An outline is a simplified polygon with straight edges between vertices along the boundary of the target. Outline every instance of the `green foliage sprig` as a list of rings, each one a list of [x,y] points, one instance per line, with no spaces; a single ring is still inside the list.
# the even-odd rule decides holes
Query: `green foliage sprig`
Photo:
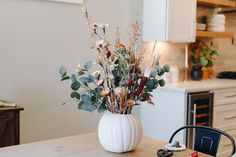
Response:
[[[192,66],[202,66],[208,68],[208,67],[212,67],[214,64],[214,60],[215,62],[217,55],[218,57],[218,53],[217,51],[210,48],[203,42],[199,41],[192,43],[189,45],[190,51],[190,59]]]

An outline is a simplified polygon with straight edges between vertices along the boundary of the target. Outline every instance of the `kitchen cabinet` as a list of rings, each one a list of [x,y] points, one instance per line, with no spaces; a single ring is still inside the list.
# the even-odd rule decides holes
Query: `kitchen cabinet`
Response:
[[[156,139],[165,141],[169,141],[169,139],[174,132],[179,128],[186,125],[193,125],[212,126],[212,119],[213,97],[213,93],[210,91],[188,92],[164,89],[163,89],[159,89],[155,92],[154,97],[155,106],[141,105],[141,120],[143,125],[144,131],[144,135],[149,136]],[[187,136],[188,138],[186,141],[186,134],[183,132],[181,132],[177,134],[178,136],[178,141],[185,144],[190,148],[192,148],[192,143],[190,142],[193,138],[193,134],[189,133]]]
[[[215,90],[215,99],[214,114],[213,127],[217,128],[224,131],[228,133],[236,140],[236,88],[229,88],[225,89]],[[228,155],[231,151],[231,147],[232,147],[230,142],[223,138],[221,144],[220,142],[219,151],[219,156],[224,157]]]
[[[2,147],[16,145],[20,143],[20,130],[19,126],[20,122],[19,123],[20,115],[20,111],[24,109],[20,107],[0,107],[0,147]]]
[[[181,42],[195,42],[196,26],[196,0],[144,0],[143,3],[143,41],[160,41]]]
[[[187,94],[184,92],[172,90],[169,90],[165,88],[159,88],[152,93],[153,97],[153,102],[156,104],[153,106],[146,103],[142,104],[140,107],[141,123],[142,121],[144,135],[156,139],[164,141],[169,141],[169,139],[174,132],[179,128],[185,125],[186,125],[187,117]],[[181,132],[177,134],[177,138],[181,143],[185,143],[184,139],[185,139],[184,133],[182,132]]]
[[[140,110],[141,120],[143,125],[144,135],[154,138],[159,140],[168,141],[173,132],[179,128],[187,124],[188,120],[188,108],[190,107],[188,102],[190,93],[202,93],[208,91],[212,91],[214,94],[213,109],[213,124],[210,123],[206,124],[218,128],[230,134],[236,140],[236,80],[216,79],[211,79],[213,80],[194,81],[175,83],[168,84],[162,88],[158,88],[153,94],[153,102],[156,104],[153,106],[145,103],[140,106]],[[231,151],[230,142],[226,138],[222,137],[219,148],[219,156],[225,157]],[[178,136],[176,140],[185,143],[186,139],[186,134],[182,131]],[[203,108],[206,104],[202,101],[199,103],[202,104],[199,108]],[[200,115],[204,112],[200,112]],[[206,125],[201,123],[200,125]]]

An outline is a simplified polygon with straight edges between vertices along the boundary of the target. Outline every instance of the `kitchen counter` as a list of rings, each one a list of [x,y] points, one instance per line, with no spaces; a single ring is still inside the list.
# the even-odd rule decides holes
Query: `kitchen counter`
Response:
[[[211,79],[209,80],[195,81],[191,81],[175,83],[167,83],[165,87],[164,87],[161,89],[170,90],[174,91],[173,90],[181,92],[188,92],[188,93],[192,92],[196,92],[212,90],[220,89],[231,88],[236,88],[236,80],[222,79]]]

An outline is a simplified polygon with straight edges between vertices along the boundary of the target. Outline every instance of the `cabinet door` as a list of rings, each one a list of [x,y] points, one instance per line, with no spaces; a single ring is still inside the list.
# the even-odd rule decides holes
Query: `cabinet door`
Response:
[[[166,22],[167,4],[167,0],[144,0],[143,3],[143,40],[146,41],[166,41]]]
[[[144,0],[143,3],[143,41],[159,41],[182,42],[191,42],[195,41],[196,27],[196,7],[197,5],[196,0]]]
[[[195,41],[196,31],[196,9],[197,3],[196,5],[196,0],[168,0],[167,3],[167,29],[167,41],[180,42],[193,42]]]
[[[0,147],[2,147],[14,145],[19,144],[19,135],[18,118],[18,113],[10,112],[6,113],[2,113],[0,116]]]

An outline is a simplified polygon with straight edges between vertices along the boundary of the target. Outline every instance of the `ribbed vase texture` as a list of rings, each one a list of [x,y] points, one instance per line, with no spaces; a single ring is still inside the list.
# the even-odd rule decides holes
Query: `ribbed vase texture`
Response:
[[[106,112],[101,119],[99,123],[98,130],[98,135],[100,143],[103,147],[106,150],[111,152],[120,153],[131,151],[135,149],[137,147],[141,140],[143,135],[143,131],[142,126],[140,121],[137,117],[132,114],[126,114],[128,115],[120,114],[114,114],[110,112]]]

